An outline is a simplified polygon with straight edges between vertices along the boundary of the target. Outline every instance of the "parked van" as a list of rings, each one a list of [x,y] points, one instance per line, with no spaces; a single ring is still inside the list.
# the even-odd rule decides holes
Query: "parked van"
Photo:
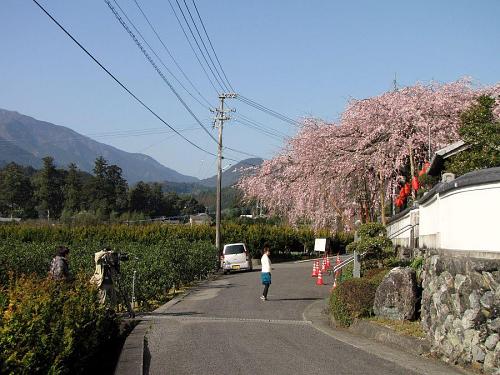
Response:
[[[252,271],[252,264],[251,257],[244,243],[225,244],[223,250],[221,257],[221,267],[225,275],[231,271],[246,270]]]

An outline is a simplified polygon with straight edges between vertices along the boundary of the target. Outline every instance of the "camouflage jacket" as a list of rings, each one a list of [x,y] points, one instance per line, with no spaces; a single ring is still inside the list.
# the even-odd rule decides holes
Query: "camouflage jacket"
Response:
[[[49,275],[53,277],[55,279],[64,280],[68,280],[70,275],[69,274],[69,266],[68,262],[64,257],[57,255],[52,259],[50,267]]]

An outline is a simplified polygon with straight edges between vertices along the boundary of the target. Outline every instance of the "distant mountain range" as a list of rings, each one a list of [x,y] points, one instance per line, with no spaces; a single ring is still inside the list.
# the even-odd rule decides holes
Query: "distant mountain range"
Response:
[[[86,136],[80,134],[66,127],[35,119],[17,112],[0,109],[0,165],[13,161],[19,164],[36,168],[40,168],[42,164],[42,158],[46,156],[53,156],[57,166],[66,167],[70,163],[75,163],[82,171],[91,172],[96,158],[102,156],[111,164],[116,164],[122,168],[124,177],[131,184],[141,181],[150,182],[163,182],[168,188],[179,192],[209,189],[215,187],[215,177],[203,180],[182,174],[161,164],[150,156],[138,153],[130,153],[96,141]],[[233,185],[241,175],[241,169],[248,164],[261,164],[263,159],[248,159],[233,166],[223,173],[223,186]]]

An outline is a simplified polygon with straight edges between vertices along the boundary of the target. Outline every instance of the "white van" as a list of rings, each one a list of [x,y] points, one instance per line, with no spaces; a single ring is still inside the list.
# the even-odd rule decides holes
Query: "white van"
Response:
[[[223,251],[221,257],[221,267],[225,275],[231,271],[246,270],[252,271],[252,264],[251,257],[244,243],[235,243],[233,244],[228,244],[224,245]]]

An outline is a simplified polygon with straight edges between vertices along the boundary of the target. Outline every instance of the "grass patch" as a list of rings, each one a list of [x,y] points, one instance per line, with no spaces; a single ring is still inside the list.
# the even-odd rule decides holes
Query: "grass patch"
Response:
[[[401,334],[418,338],[425,338],[426,336],[421,326],[420,321],[400,321],[387,319],[379,317],[373,317],[368,319],[372,322],[393,330]]]

